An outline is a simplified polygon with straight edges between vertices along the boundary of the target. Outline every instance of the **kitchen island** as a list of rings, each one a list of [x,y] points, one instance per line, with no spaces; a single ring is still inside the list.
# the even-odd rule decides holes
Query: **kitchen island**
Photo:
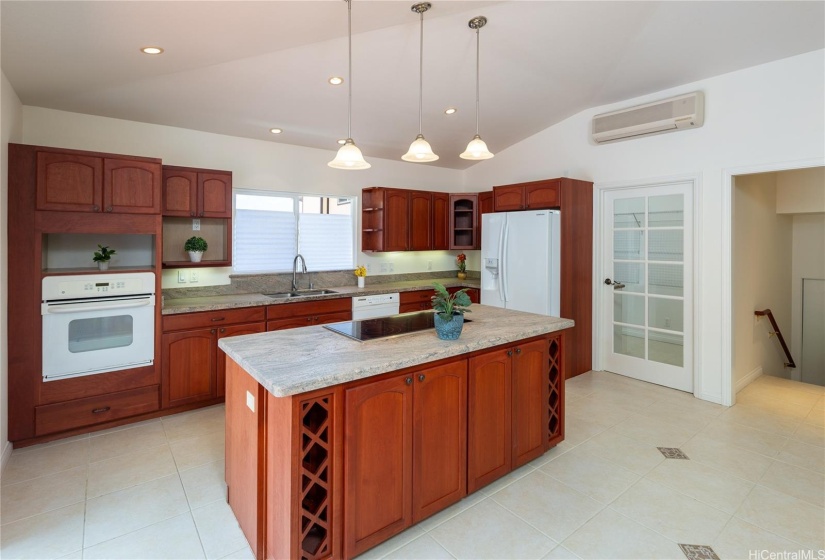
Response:
[[[219,346],[227,354],[226,429],[226,475],[229,502],[257,558],[352,558],[537,457],[563,439],[563,330],[572,327],[574,321],[475,305],[458,341],[440,341],[432,330],[360,343],[318,326],[222,339]]]

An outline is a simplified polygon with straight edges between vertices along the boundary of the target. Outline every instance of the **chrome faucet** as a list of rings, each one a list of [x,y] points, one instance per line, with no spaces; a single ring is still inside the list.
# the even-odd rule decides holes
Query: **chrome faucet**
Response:
[[[297,281],[296,283],[297,265],[299,258],[302,264],[302,273],[305,274],[308,272],[305,260],[301,254],[297,254],[293,262],[293,276],[292,280],[291,291],[297,291]]]

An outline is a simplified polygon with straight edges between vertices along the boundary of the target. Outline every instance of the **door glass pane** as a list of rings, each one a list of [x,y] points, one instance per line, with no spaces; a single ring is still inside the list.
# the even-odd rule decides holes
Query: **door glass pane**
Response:
[[[619,199],[614,201],[614,228],[636,228],[645,227],[645,200],[643,197],[635,198]]]
[[[657,264],[653,263],[648,265],[648,285],[650,294],[677,296],[683,297],[684,293],[683,264]]]
[[[121,316],[103,317],[73,320],[69,323],[68,348],[70,352],[77,353],[130,346],[133,340],[133,318],[130,314]]]
[[[644,359],[645,355],[645,346],[644,329],[640,329],[636,328],[618,325],[614,325],[614,353],[621,354]]]
[[[648,300],[648,326],[651,327],[683,332],[683,300],[679,300],[651,297]]]
[[[622,294],[617,291],[614,294],[614,321],[619,322],[644,326],[645,322],[644,311],[645,313],[645,301],[644,296],[639,296],[628,294]]]
[[[649,197],[648,201],[649,207],[649,227],[682,227],[684,224],[684,196],[681,194],[657,196]]]
[[[656,261],[683,261],[683,230],[651,230],[649,233],[649,240],[648,259]]]
[[[684,365],[683,348],[683,336],[674,334],[658,332],[649,332],[649,339],[648,343],[649,347],[649,360],[681,367]]]
[[[644,232],[640,231],[625,230],[614,231],[614,259],[621,260],[642,260],[645,254],[644,243]]]
[[[618,282],[625,284],[626,287],[621,290],[622,292],[637,293],[645,293],[645,287],[644,263],[630,263],[616,262],[614,265],[614,275],[613,279]]]

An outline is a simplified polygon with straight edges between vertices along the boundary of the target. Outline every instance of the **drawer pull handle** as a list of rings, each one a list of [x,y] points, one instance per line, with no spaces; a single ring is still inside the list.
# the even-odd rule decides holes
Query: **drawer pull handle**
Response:
[[[422,382],[425,380],[425,376],[424,374],[420,374],[418,377],[419,381]]]
[[[225,320],[225,317],[218,317],[216,318],[212,318],[211,321],[213,322],[217,322]]]
[[[411,377],[409,377],[405,379],[405,383],[408,385],[411,385],[413,381]]]
[[[513,351],[512,350],[508,350],[507,352],[507,356],[511,356],[513,355]]]
[[[92,410],[93,415],[94,414],[98,414],[102,413],[107,412],[112,408],[108,406],[105,407],[97,408]]]
[[[516,352],[517,355],[522,353],[522,350],[520,348],[516,348],[515,352]]]

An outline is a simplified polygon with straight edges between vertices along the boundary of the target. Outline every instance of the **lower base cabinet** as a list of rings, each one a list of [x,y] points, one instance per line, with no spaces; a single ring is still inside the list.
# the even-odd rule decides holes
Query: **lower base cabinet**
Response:
[[[348,557],[357,555],[407,528],[411,525],[460,500],[466,493],[466,412],[467,362],[463,360],[441,366],[417,371],[346,390],[345,435],[344,445],[346,449],[345,514],[346,519],[345,550]]]
[[[302,560],[355,557],[538,456],[563,439],[563,334],[557,333],[546,337],[515,343],[436,366],[416,368],[371,380],[362,380],[280,399],[267,392],[233,360],[227,362],[227,419],[226,478],[230,504],[257,558],[298,558]]]

